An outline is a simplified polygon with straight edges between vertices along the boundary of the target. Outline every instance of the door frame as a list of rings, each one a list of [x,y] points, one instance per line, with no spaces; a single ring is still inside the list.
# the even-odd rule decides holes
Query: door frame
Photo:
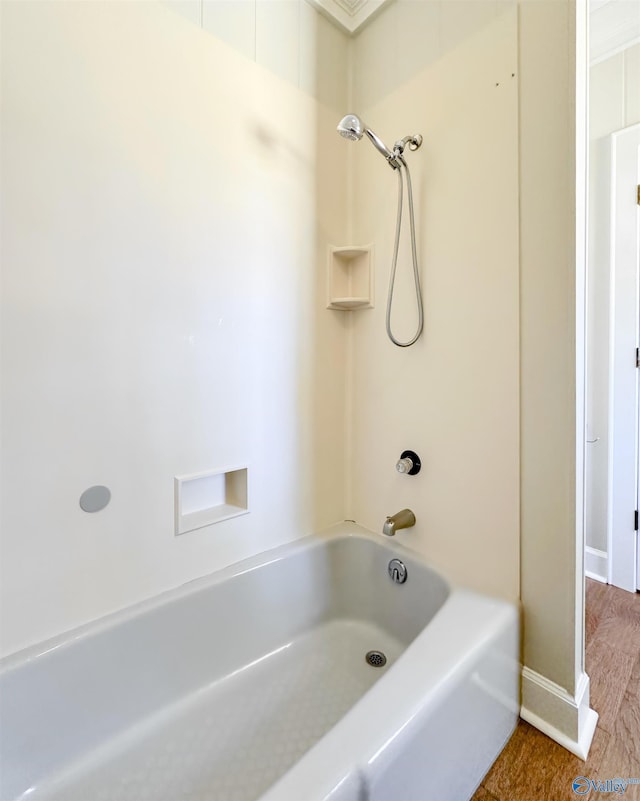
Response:
[[[636,365],[636,350],[638,346],[639,290],[638,240],[639,234],[637,192],[639,168],[640,124],[636,124],[611,134],[610,297],[609,386],[609,449],[607,538],[608,544],[608,582],[633,593],[638,587],[637,563],[637,534],[634,523],[634,513],[638,508],[638,369]]]

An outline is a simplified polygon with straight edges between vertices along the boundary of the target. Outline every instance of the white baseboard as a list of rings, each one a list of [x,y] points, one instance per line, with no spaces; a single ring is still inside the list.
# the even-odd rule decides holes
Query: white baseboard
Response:
[[[586,673],[582,673],[574,696],[563,688],[525,666],[522,670],[522,698],[521,717],[582,760],[586,759],[591,745],[598,718],[597,713],[589,707],[589,678]]]
[[[585,575],[590,578],[597,580],[603,583],[607,583],[608,567],[608,556],[607,552],[587,546],[585,546]]]

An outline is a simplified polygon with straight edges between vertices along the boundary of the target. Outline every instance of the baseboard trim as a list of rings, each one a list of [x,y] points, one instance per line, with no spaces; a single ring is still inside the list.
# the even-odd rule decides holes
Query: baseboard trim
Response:
[[[550,738],[585,762],[587,758],[598,720],[598,715],[594,710],[590,709],[586,725],[579,740],[574,740],[530,711],[523,708],[521,712],[522,719],[529,723]]]
[[[585,575],[590,578],[597,580],[603,583],[607,583],[608,567],[608,556],[607,552],[587,546],[585,546]]]
[[[525,666],[522,670],[522,703],[520,715],[525,720],[582,760],[587,758],[598,719],[597,713],[589,707],[589,678],[585,672],[581,674],[576,691],[575,696],[545,677]]]

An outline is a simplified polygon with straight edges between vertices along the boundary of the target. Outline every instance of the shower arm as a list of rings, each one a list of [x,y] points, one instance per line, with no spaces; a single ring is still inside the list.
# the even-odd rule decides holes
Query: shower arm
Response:
[[[412,136],[407,136],[397,141],[394,145],[394,156],[402,155],[406,146],[408,145],[410,150],[413,151],[417,150],[421,145],[423,141],[423,138],[421,134],[417,134]]]
[[[393,152],[389,151],[382,141],[369,129],[365,127],[365,132],[376,147],[386,158],[389,165],[395,170],[400,169],[404,163],[402,157],[407,144],[411,152],[416,150],[422,145],[423,137],[419,134],[406,136],[396,142],[393,148]]]

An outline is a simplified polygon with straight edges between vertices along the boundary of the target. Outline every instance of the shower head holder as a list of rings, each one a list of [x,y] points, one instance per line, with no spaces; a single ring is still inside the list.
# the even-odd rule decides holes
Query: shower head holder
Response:
[[[410,151],[415,151],[420,147],[423,141],[423,138],[421,134],[416,134],[412,136],[407,136],[397,141],[394,145],[394,153],[397,155],[402,155],[406,146],[408,145]]]

